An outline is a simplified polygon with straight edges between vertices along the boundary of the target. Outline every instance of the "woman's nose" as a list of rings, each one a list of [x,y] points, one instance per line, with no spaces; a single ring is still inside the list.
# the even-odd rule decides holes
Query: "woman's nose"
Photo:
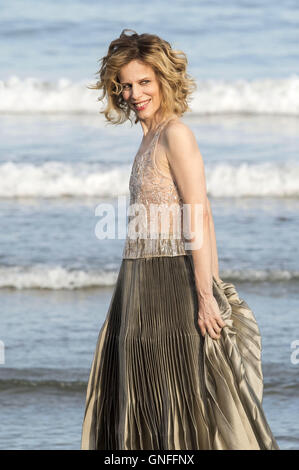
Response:
[[[131,91],[131,97],[134,101],[138,101],[137,100],[141,95],[141,91],[140,87],[135,85],[135,87],[133,84]]]

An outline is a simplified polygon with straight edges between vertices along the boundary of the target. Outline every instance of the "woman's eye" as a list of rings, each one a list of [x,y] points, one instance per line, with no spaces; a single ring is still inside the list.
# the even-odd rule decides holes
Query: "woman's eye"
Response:
[[[143,80],[143,81],[139,83],[143,84],[146,84],[150,82],[150,80]],[[123,88],[124,90],[131,86],[130,84],[125,84],[127,85],[123,85]]]

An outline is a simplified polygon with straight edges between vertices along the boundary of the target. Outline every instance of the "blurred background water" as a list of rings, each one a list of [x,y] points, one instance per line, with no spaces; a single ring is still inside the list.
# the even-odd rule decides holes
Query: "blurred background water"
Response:
[[[95,235],[97,217],[94,210],[102,202],[112,203],[117,211],[117,196],[128,196],[128,183],[132,162],[142,137],[141,126],[106,126],[97,101],[97,93],[86,86],[94,81],[99,59],[106,54],[109,43],[125,28],[157,34],[187,54],[189,71],[199,85],[191,103],[192,111],[182,118],[194,131],[205,163],[208,193],[214,215],[221,278],[233,283],[254,312],[262,334],[264,385],[264,411],[281,449],[299,449],[298,408],[298,364],[291,360],[292,343],[298,339],[298,303],[299,272],[298,261],[299,177],[298,145],[299,137],[299,4],[296,0],[268,1],[153,1],[149,3],[87,0],[57,1],[12,0],[1,4],[0,27],[1,48],[0,71],[0,281],[1,296],[0,337],[4,351],[0,352],[0,448],[5,449],[79,449],[87,381],[98,334],[107,312],[121,259],[124,238],[100,240]]]

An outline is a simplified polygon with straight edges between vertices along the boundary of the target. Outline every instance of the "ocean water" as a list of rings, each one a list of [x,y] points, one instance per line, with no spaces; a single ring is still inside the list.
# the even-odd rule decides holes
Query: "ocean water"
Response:
[[[268,421],[281,449],[299,449],[298,406],[299,386],[296,350],[299,346],[298,312],[299,306],[299,269],[298,238],[299,208],[299,52],[299,4],[290,0],[275,4],[269,1],[193,1],[151,2],[141,6],[139,2],[64,1],[44,0],[42,8],[36,8],[36,1],[14,0],[1,5],[0,34],[2,44],[0,70],[0,286],[1,292],[0,335],[0,449],[79,449],[87,381],[98,334],[107,312],[121,260],[124,238],[100,240],[96,237],[97,205],[111,202],[122,227],[127,223],[117,209],[117,197],[128,197],[128,184],[131,166],[142,136],[141,126],[108,126],[101,115],[96,92],[86,88],[94,81],[99,59],[106,54],[108,45],[125,28],[158,34],[187,54],[190,74],[197,80],[198,88],[191,103],[192,111],[182,118],[195,133],[205,164],[208,193],[214,215],[221,278],[235,284],[239,294],[253,310],[261,331],[263,350],[264,396],[263,405]]]

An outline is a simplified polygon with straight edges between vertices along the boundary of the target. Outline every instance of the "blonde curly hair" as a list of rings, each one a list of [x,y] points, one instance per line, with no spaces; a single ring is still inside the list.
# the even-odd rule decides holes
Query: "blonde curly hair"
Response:
[[[162,118],[168,114],[174,113],[181,117],[185,111],[191,110],[188,103],[189,96],[196,88],[196,82],[186,73],[187,59],[185,53],[179,50],[173,50],[170,43],[156,35],[144,33],[139,35],[134,30],[128,29],[124,29],[118,38],[112,41],[109,46],[107,55],[100,59],[101,65],[99,71],[95,73],[100,77],[96,84],[88,86],[88,88],[102,90],[102,94],[97,101],[101,101],[107,96],[107,105],[105,109],[99,112],[105,115],[106,120],[113,124],[121,124],[128,120],[132,123],[131,116],[133,112],[135,119],[135,124],[138,123],[139,119],[123,98],[122,94],[123,88],[119,80],[118,74],[122,66],[126,65],[133,60],[140,60],[145,64],[151,66],[155,73],[159,82],[161,89],[161,103],[160,110]],[[125,33],[130,31],[134,33],[130,35]]]

